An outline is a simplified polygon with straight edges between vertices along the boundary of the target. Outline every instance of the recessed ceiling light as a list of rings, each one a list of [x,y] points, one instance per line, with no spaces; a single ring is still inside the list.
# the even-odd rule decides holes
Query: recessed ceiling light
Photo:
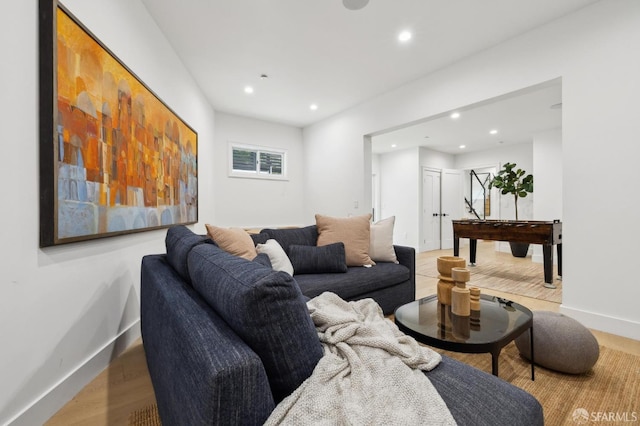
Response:
[[[494,129],[493,129],[488,132],[492,135],[494,135],[498,133],[498,130]]]
[[[309,108],[314,111],[318,109],[318,108],[317,104],[311,104]]]
[[[452,119],[456,119],[460,117],[460,113],[458,112],[453,112],[450,116]]]
[[[392,148],[396,148],[397,146],[397,144],[392,144],[391,146]]]
[[[369,0],[343,0],[343,3],[344,7],[350,10],[358,10],[364,8],[369,2]]]
[[[412,37],[412,36],[411,32],[407,31],[402,31],[398,36],[398,40],[401,42],[405,42],[409,41]]]
[[[245,93],[250,94],[254,93],[254,91],[253,87],[249,86],[245,86],[244,91]]]
[[[466,147],[466,145],[460,145],[459,148],[461,149],[465,149]]]

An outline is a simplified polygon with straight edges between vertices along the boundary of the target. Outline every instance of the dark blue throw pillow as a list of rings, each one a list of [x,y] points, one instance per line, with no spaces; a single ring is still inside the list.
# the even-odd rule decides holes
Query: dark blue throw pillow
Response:
[[[285,398],[310,376],[323,353],[317,333],[306,305],[306,301],[293,277],[285,272],[275,271],[256,262],[231,255],[213,245],[199,245],[189,252],[188,262],[193,286],[208,303],[261,359],[264,365],[276,403]]]
[[[169,263],[178,273],[185,282],[189,283],[191,282],[188,269],[187,261],[187,257],[192,248],[200,244],[207,243],[213,244],[213,241],[208,237],[196,234],[184,225],[176,225],[168,229],[165,239],[165,243],[167,254],[167,259]]]
[[[294,228],[272,229],[268,228],[261,231],[261,234],[267,235],[268,239],[275,239],[286,253],[291,245],[304,245],[315,246],[317,243],[318,234],[316,225],[310,225],[302,228]]]
[[[344,243],[338,242],[322,246],[293,245],[289,246],[288,256],[294,268],[294,274],[336,273],[343,273],[347,272],[345,249]]]

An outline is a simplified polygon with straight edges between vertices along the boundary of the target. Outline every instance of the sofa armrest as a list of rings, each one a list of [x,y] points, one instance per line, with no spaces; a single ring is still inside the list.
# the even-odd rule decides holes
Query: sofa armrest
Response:
[[[415,297],[416,282],[415,278],[416,272],[416,257],[415,248],[407,246],[394,245],[394,250],[395,250],[397,259],[400,264],[405,266],[409,269],[410,273],[410,278],[414,296]]]
[[[165,255],[150,255],[143,258],[141,276],[141,324],[143,344],[161,419],[164,424],[182,424],[195,425],[231,423],[236,424],[263,424],[275,406],[265,371],[260,358],[242,341],[195,291],[185,283],[168,263]]]

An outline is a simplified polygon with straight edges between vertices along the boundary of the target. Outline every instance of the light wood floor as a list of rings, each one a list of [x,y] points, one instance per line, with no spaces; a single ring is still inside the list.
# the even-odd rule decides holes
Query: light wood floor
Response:
[[[127,425],[129,413],[155,403],[155,398],[148,372],[141,340],[138,340],[122,355],[111,363],[109,367],[98,376],[46,423],[48,426],[61,425],[67,426],[78,425]],[[640,341],[629,339],[598,331],[592,330],[601,345],[640,356]],[[492,294],[512,300],[525,306],[532,310],[540,310],[559,311],[559,304],[508,293],[486,290],[486,294]],[[418,269],[416,276],[416,297],[421,298],[436,292],[437,279],[423,276]],[[434,260],[441,255],[452,255],[452,250],[439,250],[417,254],[421,262],[430,259]],[[492,254],[483,243],[479,243],[479,250],[486,250],[481,253],[483,258]],[[505,268],[514,267],[507,262]]]

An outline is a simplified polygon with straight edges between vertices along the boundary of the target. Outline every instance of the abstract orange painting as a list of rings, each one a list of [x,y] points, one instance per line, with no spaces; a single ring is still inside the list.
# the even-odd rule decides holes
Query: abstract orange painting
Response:
[[[41,121],[40,126],[41,186],[40,215],[41,247],[197,222],[198,218],[197,133],[156,96],[144,83],[60,4],[46,0],[40,0],[40,41]]]

